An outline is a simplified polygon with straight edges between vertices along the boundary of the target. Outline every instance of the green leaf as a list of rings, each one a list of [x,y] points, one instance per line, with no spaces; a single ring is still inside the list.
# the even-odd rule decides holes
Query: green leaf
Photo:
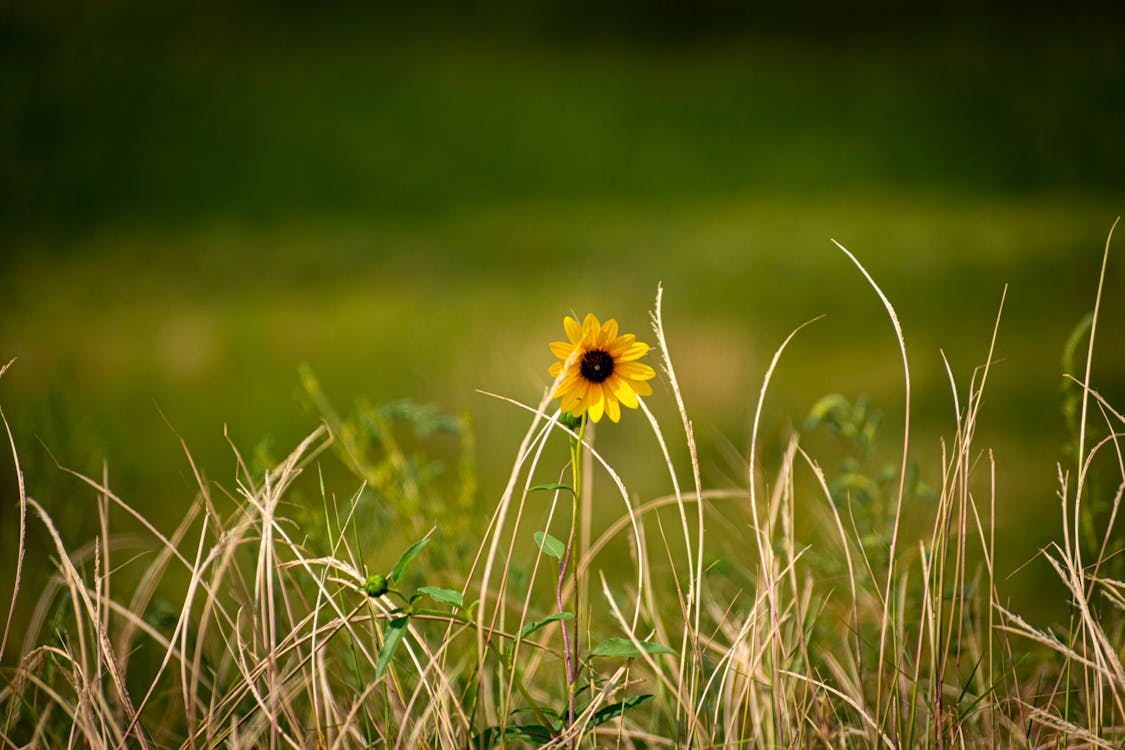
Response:
[[[556,613],[545,618],[527,624],[520,630],[520,639],[525,638],[536,631],[549,624],[556,621],[573,619],[574,613],[568,612]]]
[[[1074,365],[1077,349],[1091,329],[1093,324],[1093,311],[1086,314],[1072,330],[1065,344],[1062,359],[1062,368],[1064,373],[1071,373],[1076,371]],[[1077,387],[1070,381],[1064,379],[1064,387],[1069,385]]]
[[[477,750],[486,750],[495,746],[502,740],[521,742],[529,742],[538,746],[550,742],[554,737],[552,731],[546,726],[530,724],[524,725],[509,726],[502,732],[498,726],[488,727],[476,737],[471,747]]]
[[[393,568],[389,576],[395,583],[399,583],[408,565],[417,555],[424,546],[431,540],[427,537],[417,542],[405,551]]]
[[[598,709],[594,714],[592,722],[594,726],[601,725],[612,719],[622,715],[627,711],[654,698],[653,694],[644,694],[629,698],[625,700],[606,705]]]
[[[383,646],[378,657],[376,667],[376,679],[382,678],[405,634],[409,621],[409,617],[400,617],[391,621],[388,626]]]
[[[612,638],[606,640],[599,644],[590,652],[590,656],[621,657],[640,657],[642,653],[633,642],[627,639]],[[639,643],[645,653],[652,654],[676,654],[674,650],[657,643],[644,641]]]
[[[505,734],[510,740],[529,742],[541,745],[548,743],[555,737],[550,728],[542,725],[528,724],[509,727]]]
[[[573,489],[568,485],[561,483],[547,483],[545,484],[540,484],[529,488],[529,492],[540,491],[560,491],[564,490],[573,493]]]
[[[510,716],[515,717],[521,714],[529,713],[551,717],[556,720],[560,720],[565,715],[565,711],[561,712],[546,706],[529,706],[527,707],[521,707],[514,709],[509,712]]]
[[[851,412],[852,408],[848,400],[841,394],[829,394],[819,399],[810,410],[805,422],[806,429],[812,430],[823,422],[828,424],[828,426],[838,431],[842,428],[842,418]]]
[[[536,531],[533,536],[537,544],[542,550],[546,554],[557,559],[561,560],[565,552],[565,545],[559,540],[551,535]]]
[[[460,592],[453,590],[437,587],[425,586],[419,588],[419,591],[424,593],[439,602],[451,605],[458,608],[463,608],[463,598]]]

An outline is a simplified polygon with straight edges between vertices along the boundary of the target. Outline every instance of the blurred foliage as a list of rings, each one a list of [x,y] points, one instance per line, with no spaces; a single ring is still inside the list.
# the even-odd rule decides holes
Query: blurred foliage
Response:
[[[58,232],[121,222],[186,224],[237,217],[269,222],[296,217],[407,222],[514,201],[625,197],[631,201],[665,201],[751,190],[782,190],[796,195],[891,185],[976,191],[1119,190],[1125,155],[1116,143],[1125,126],[1125,54],[1115,33],[1124,12],[1109,5],[1081,16],[1044,5],[1022,7],[1017,20],[989,7],[896,7],[884,2],[807,2],[792,9],[713,0],[688,7],[664,2],[615,4],[612,11],[582,0],[486,4],[436,3],[412,10],[372,4],[144,3],[15,3],[0,16],[0,151],[0,226],[11,232]]]
[[[1084,488],[1079,523],[1083,555],[1105,561],[1104,572],[1108,578],[1121,579],[1125,570],[1125,556],[1119,553],[1125,548],[1125,540],[1120,533],[1107,535],[1104,529],[1113,527],[1124,490],[1117,480],[1119,455],[1103,457],[1101,461],[1089,462],[1093,446],[1121,428],[1106,416],[1105,410],[1091,393],[1087,405],[1085,455],[1080,457],[1088,466],[1076,466],[1072,474],[1076,483],[1081,471]],[[1082,428],[1085,368],[1095,315],[1091,310],[1075,326],[1065,344],[1061,360],[1062,376],[1060,385],[1061,407],[1067,430],[1066,440],[1061,449],[1072,465],[1080,459],[1079,450]]]
[[[932,498],[939,438],[953,429],[939,345],[957,373],[980,360],[1002,283],[1011,282],[994,385],[984,402],[981,445],[999,450],[999,573],[1022,566],[1055,527],[1054,467],[1062,419],[1074,458],[1082,389],[1064,379],[1059,419],[1056,354],[1070,332],[1062,370],[1079,375],[1090,319],[1069,330],[1092,298],[1096,253],[1124,198],[1125,4],[921,5],[813,0],[785,3],[555,0],[402,4],[62,0],[0,4],[0,359],[21,356],[0,388],[32,492],[51,509],[66,538],[85,541],[96,531],[89,491],[55,468],[55,461],[98,477],[107,464],[111,486],[163,528],[197,492],[178,442],[152,406],[154,399],[207,471],[230,466],[225,427],[248,446],[252,482],[312,428],[290,405],[296,365],[306,413],[327,424],[358,492],[348,499],[301,484],[287,510],[312,545],[327,545],[353,517],[358,555],[393,550],[436,529],[427,569],[462,573],[525,423],[524,414],[476,396],[477,387],[533,402],[546,383],[547,338],[571,307],[642,320],[658,281],[667,283],[672,350],[699,433],[703,470],[713,486],[718,442],[737,441],[767,354],[800,320],[828,311],[787,353],[764,429],[784,432],[788,415],[809,412],[810,441],[828,440],[830,492],[874,565],[883,565],[900,466],[879,439],[899,425],[887,394],[901,385],[881,308],[826,242],[834,235],[858,253],[900,309],[916,375],[911,500]],[[1122,403],[1121,279],[1113,259],[1094,375],[1113,403]],[[638,496],[667,491],[631,426],[598,436]],[[1082,517],[1083,544],[1097,550],[1116,488],[1097,481],[1096,465]],[[15,550],[13,467],[0,464],[0,549]],[[747,560],[725,555],[708,561],[709,578],[736,587],[749,579]],[[1043,580],[1034,573],[999,583],[1046,607]],[[812,548],[805,559],[841,583],[843,561]],[[524,590],[532,579],[525,561],[508,560],[513,588]],[[28,570],[27,591],[45,586],[50,570]],[[659,389],[651,404],[666,425],[669,399]],[[482,449],[479,470],[470,405],[478,415]],[[1119,575],[1125,555],[1111,555],[1104,572]],[[30,548],[43,549],[42,529],[30,527]],[[906,512],[927,517],[932,506],[920,501]],[[365,560],[372,572],[393,560]]]
[[[883,311],[827,241],[836,236],[861,257],[898,306],[912,348],[917,446],[932,482],[937,437],[951,425],[939,345],[956,368],[979,360],[1003,282],[1010,282],[995,395],[985,407],[989,443],[1007,450],[999,479],[1022,543],[1001,566],[1016,567],[1044,541],[1056,437],[1057,349],[1091,296],[1092,258],[1123,199],[1125,86],[1120,4],[1076,9],[1031,2],[1018,10],[961,2],[938,7],[816,0],[767,6],[712,0],[688,6],[631,0],[608,7],[590,1],[393,4],[61,0],[0,5],[0,300],[0,357],[20,357],[0,387],[30,485],[72,539],[94,532],[88,492],[55,467],[55,461],[96,477],[106,464],[114,491],[170,522],[197,489],[177,438],[181,434],[201,467],[229,486],[232,469],[225,437],[246,447],[255,474],[309,433],[309,419],[290,407],[297,362],[312,362],[328,391],[356,405],[335,423],[357,456],[348,466],[370,486],[362,507],[392,475],[438,489],[443,510],[461,501],[425,444],[437,444],[444,468],[462,461],[434,413],[478,413],[482,497],[489,498],[506,470],[523,415],[475,393],[477,387],[533,403],[544,386],[548,336],[572,307],[642,322],[657,283],[665,282],[684,393],[700,426],[703,471],[722,482],[721,444],[742,440],[750,388],[770,350],[802,319],[829,313],[795,342],[765,418],[775,430],[826,392],[870,392],[879,404],[898,381],[879,334]],[[1094,376],[1109,391],[1125,382],[1125,349],[1108,325]],[[873,497],[884,457],[859,445],[839,474]],[[640,496],[663,490],[623,429],[619,457]],[[12,466],[0,461],[0,547],[15,544]],[[373,534],[393,520],[421,533],[438,506],[420,489],[402,519],[371,516]],[[663,418],[667,402],[659,391],[650,406]],[[406,395],[414,405],[385,408]]]
[[[328,399],[310,366],[301,366],[300,377],[307,405],[323,419],[334,439],[333,448],[343,464],[364,484],[357,501],[364,507],[360,527],[373,530],[379,548],[384,537],[420,539],[436,527],[435,537],[442,542],[430,549],[436,569],[458,570],[456,563],[474,549],[475,522],[473,518],[477,488],[474,440],[468,414],[455,418],[441,413],[435,406],[405,399],[378,406],[359,399],[352,414],[341,415]],[[456,472],[450,475],[439,456],[450,451],[433,439],[444,435],[457,441]],[[298,520],[306,521],[301,528],[321,528],[316,511],[306,503],[297,509]],[[337,514],[326,514],[328,535],[319,541],[330,546],[332,517]]]
[[[851,401],[841,394],[828,394],[813,405],[805,422],[806,431],[824,428],[841,441],[846,452],[837,471],[827,474],[833,500],[842,515],[853,524],[865,553],[876,567],[887,564],[886,555],[890,543],[899,488],[899,464],[884,460],[876,451],[879,428],[883,421],[883,413],[871,406],[868,396],[862,395]],[[925,501],[931,508],[937,495],[933,488],[920,479],[917,459],[910,459],[907,464],[908,475],[904,484],[904,507],[916,500]]]
[[[1079,351],[1079,346],[1088,345],[1094,317],[1092,311],[1082,317],[1071,332],[1064,346],[1061,361],[1062,378],[1060,385],[1062,411],[1069,434],[1065,449],[1070,456],[1077,457],[1077,446],[1081,416],[1081,406],[1084,389],[1080,382],[1083,374],[1079,367],[1086,357],[1087,351]]]

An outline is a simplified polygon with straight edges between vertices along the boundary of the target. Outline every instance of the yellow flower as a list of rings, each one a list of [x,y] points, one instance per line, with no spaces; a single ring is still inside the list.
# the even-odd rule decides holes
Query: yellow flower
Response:
[[[616,319],[609,319],[603,325],[594,314],[588,314],[581,325],[573,318],[566,316],[563,322],[569,342],[552,342],[549,349],[560,360],[549,367],[549,374],[559,379],[551,398],[561,398],[560,410],[579,416],[586,412],[594,423],[599,422],[604,412],[614,422],[619,422],[622,404],[630,408],[638,408],[638,396],[650,396],[653,390],[646,381],[656,377],[653,368],[637,361],[647,353],[650,347],[631,334],[618,336],[618,325]]]

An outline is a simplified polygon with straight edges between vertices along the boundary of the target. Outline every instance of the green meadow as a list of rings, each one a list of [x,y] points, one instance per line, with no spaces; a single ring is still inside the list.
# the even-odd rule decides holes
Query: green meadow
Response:
[[[1118,234],[1099,284],[1106,239],[1125,202],[1125,53],[1109,24],[1031,15],[1011,33],[995,18],[886,21],[870,7],[843,34],[780,17],[701,31],[604,27],[586,35],[546,10],[447,19],[338,8],[149,9],[124,5],[13,10],[3,21],[0,207],[0,366],[0,401],[27,492],[52,521],[41,524],[7,459],[0,469],[0,573],[8,583],[25,548],[6,650],[3,741],[52,747],[67,739],[59,717],[70,717],[87,746],[255,747],[551,745],[800,747],[1120,746],[1125,680],[1120,671],[1120,532],[1112,532],[1121,480],[1107,443],[1076,488],[1075,460],[1123,428],[1108,406],[1079,415],[1086,372],[1089,316],[1100,299],[1089,386],[1119,411],[1125,399],[1125,268]],[[557,427],[535,469],[518,456],[548,387],[549,342],[563,338],[562,317],[593,312],[656,345],[651,316],[659,288],[666,345],[645,360],[660,371],[647,404],[670,446],[665,458],[640,412],[595,426],[596,448],[628,486],[622,497],[609,472],[593,467],[580,494],[593,540],[639,505],[672,492],[669,476],[736,499],[715,501],[707,553],[690,548],[702,525],[665,508],[643,531],[621,532],[575,585],[577,659],[616,635],[627,672],[589,665],[588,724],[571,736],[558,620],[535,628],[536,656],[484,646],[494,606],[510,632],[558,611],[547,549],[534,544],[553,492],[515,493],[530,520],[520,531],[488,524],[509,485],[569,483],[567,436]],[[436,526],[432,542],[409,565],[442,613],[355,590]],[[77,633],[137,655],[122,683]],[[322,653],[302,640],[304,610],[341,623]],[[598,566],[643,621],[623,629],[603,597]],[[676,577],[676,589],[646,601],[631,587],[651,556],[657,579]],[[907,388],[896,330],[877,292],[835,240],[854,255],[895,309],[910,365]],[[1067,546],[1061,577],[1040,551],[1081,535],[1086,557]],[[212,568],[193,557],[201,540],[238,550]],[[286,600],[261,608],[271,560]],[[115,610],[103,566],[109,548],[123,595]],[[214,609],[176,592],[209,579]],[[565,542],[571,502],[562,490],[553,530]],[[841,541],[855,556],[850,588],[836,558]],[[274,540],[270,482],[286,489]],[[324,423],[300,454],[301,480],[283,461]],[[486,561],[512,573],[511,585],[481,575]],[[260,667],[236,665],[236,633]],[[206,646],[177,643],[179,620]],[[186,712],[183,724],[155,719],[171,705]],[[823,473],[793,457],[793,436]],[[1060,642],[1019,632],[1060,627]],[[907,482],[898,489],[908,413]],[[61,604],[35,598],[56,581]],[[170,549],[195,562],[163,568]],[[98,604],[83,610],[80,579]],[[74,685],[102,686],[104,702]],[[686,441],[677,389],[691,422]],[[75,549],[75,572],[58,564]]]

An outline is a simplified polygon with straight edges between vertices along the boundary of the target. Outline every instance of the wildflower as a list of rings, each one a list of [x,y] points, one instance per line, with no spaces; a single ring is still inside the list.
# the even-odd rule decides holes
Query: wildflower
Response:
[[[614,422],[619,422],[622,404],[630,408],[638,408],[638,396],[649,396],[653,392],[647,381],[656,376],[653,368],[637,361],[647,353],[650,347],[631,334],[618,336],[618,325],[616,319],[609,319],[603,325],[594,314],[588,314],[581,325],[575,319],[568,316],[564,318],[564,326],[569,342],[552,342],[549,349],[560,360],[549,367],[549,373],[559,380],[552,394],[552,398],[561,398],[560,410],[579,416],[586,412],[593,422],[599,422],[604,412]]]

